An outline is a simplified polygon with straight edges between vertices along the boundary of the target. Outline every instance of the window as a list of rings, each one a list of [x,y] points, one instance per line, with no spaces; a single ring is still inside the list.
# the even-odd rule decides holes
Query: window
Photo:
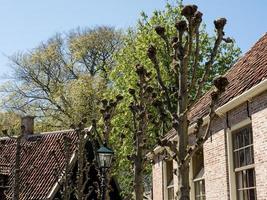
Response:
[[[254,162],[253,141],[252,129],[251,125],[242,128],[238,130],[233,132],[233,147],[234,169],[236,182],[237,198],[239,200],[256,200],[256,183],[254,166]]]
[[[0,174],[0,189],[3,188],[7,188],[8,184],[8,175]]]
[[[195,196],[195,200],[205,200],[205,187],[204,172],[204,168],[202,168],[197,175],[194,180]]]
[[[167,160],[166,163],[166,182],[167,186],[166,184],[167,199],[170,200],[174,200],[174,188],[173,171],[173,161],[171,160]]]
[[[8,175],[0,174],[0,198],[1,200],[5,200],[6,198],[5,191],[8,187]]]
[[[194,180],[193,178],[194,190],[194,194],[195,200],[205,200],[205,188],[204,171],[204,162],[203,149],[200,149],[199,151],[195,153],[192,160],[193,168],[193,174]]]

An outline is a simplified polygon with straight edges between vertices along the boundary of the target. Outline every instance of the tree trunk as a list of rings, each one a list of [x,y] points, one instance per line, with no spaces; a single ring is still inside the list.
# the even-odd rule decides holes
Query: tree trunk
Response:
[[[177,133],[181,133],[177,135],[179,135],[179,139],[177,148],[179,153],[177,156],[178,170],[177,168],[178,172],[177,179],[178,177],[178,183],[177,200],[189,200],[189,190],[190,192],[189,183],[189,165],[183,163],[187,154],[188,138],[188,127],[187,116],[185,115],[181,120],[181,124],[179,125]]]
[[[135,160],[134,173],[134,184],[135,182],[134,189],[135,195],[134,199],[137,200],[143,200],[144,189],[143,180],[143,168],[142,159],[141,150],[139,149],[137,156]]]
[[[177,196],[177,200],[188,200],[190,199],[190,195],[189,180],[189,166],[187,165],[188,166],[178,167],[178,187]]]
[[[179,122],[177,127],[176,128],[178,139],[177,147],[178,153],[177,157],[178,169],[178,186],[177,199],[180,200],[189,200],[189,189],[190,191],[189,184],[189,167],[183,163],[187,154],[188,140],[188,119],[187,115],[188,103],[188,82],[187,84],[188,78],[188,61],[190,54],[190,52],[188,52],[186,56],[183,60],[180,61],[179,82],[178,106],[177,114],[179,118]],[[190,50],[192,43],[191,45],[189,41],[189,49],[187,49],[187,51],[192,51]]]

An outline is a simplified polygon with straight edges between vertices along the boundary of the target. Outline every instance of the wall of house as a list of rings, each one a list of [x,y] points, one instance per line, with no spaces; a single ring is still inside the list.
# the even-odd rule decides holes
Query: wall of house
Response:
[[[218,132],[217,132],[212,136],[212,140],[208,140],[204,145],[203,152],[204,150],[204,159],[205,181],[206,199],[211,200],[224,200],[228,199],[227,176],[227,170],[226,166],[227,162],[226,155],[225,132],[224,129],[223,129]]]
[[[226,114],[218,118],[214,123],[212,127],[212,138],[205,143],[203,148],[204,156],[205,175],[206,197],[207,200],[225,200],[229,199],[233,200],[237,198],[229,195],[235,195],[235,187],[232,187],[234,176],[231,176],[231,170],[229,162],[233,162],[230,153],[233,153],[229,149],[229,142],[227,138],[231,137],[231,128],[232,128],[245,121],[251,122],[253,131],[254,155],[255,168],[256,174],[257,196],[257,200],[265,200],[267,196],[267,117],[267,91],[260,95],[241,105],[230,111]],[[155,162],[153,169],[153,200],[163,200],[162,191],[163,180],[162,162]],[[174,176],[174,181],[177,180]],[[249,120],[251,115],[251,121]]]
[[[257,199],[260,200],[265,200],[267,197],[267,142],[267,92],[263,94],[255,99],[252,104],[252,121],[254,149],[254,160],[255,164],[256,180]]]
[[[178,190],[178,179],[177,175],[174,174],[173,179],[174,177],[174,194],[176,194]],[[177,168],[178,166],[176,161],[174,159],[173,162],[173,169],[176,170],[177,173]]]
[[[163,175],[163,157],[160,155],[156,155],[154,159],[154,165],[152,167],[152,172],[153,190],[153,200],[163,200],[163,180],[164,182]]]

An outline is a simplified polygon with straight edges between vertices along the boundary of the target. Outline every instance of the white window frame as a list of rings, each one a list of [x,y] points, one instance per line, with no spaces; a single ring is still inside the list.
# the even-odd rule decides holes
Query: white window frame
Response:
[[[193,158],[190,159],[189,168],[189,178],[190,194],[190,198],[191,200],[195,200],[195,195],[196,197],[195,190],[195,182],[200,180],[204,180],[205,182],[205,172],[204,172],[204,176],[201,178],[195,178],[194,175],[193,159]],[[203,149],[203,154],[204,152],[204,146],[202,147]],[[203,166],[204,171],[205,169],[205,166]],[[206,192],[205,190],[205,194],[206,196]],[[206,185],[205,188],[206,190]],[[204,157],[203,158],[204,160]]]
[[[205,174],[204,176],[205,172],[203,171],[203,176],[200,178],[196,178],[193,180],[194,190],[193,192],[194,196],[194,200],[195,200],[197,195],[196,196],[195,183],[200,181],[204,181],[204,186],[206,189],[205,182]],[[202,190],[199,192],[202,194],[200,194],[203,198]],[[206,199],[206,192],[205,190],[204,196]],[[201,170],[204,170],[204,165],[203,168]]]
[[[229,171],[228,169],[230,192],[230,199],[233,200],[237,200],[237,193],[236,174],[236,170],[234,164],[234,159],[233,140],[233,136],[232,136],[234,131],[238,131],[237,130],[249,125],[252,123],[252,120],[249,118],[246,119],[234,125],[227,129],[227,134],[226,132],[227,138],[227,145],[228,161]],[[254,168],[254,164],[246,166],[243,167],[240,167],[239,170],[243,169]],[[251,132],[253,133],[253,131]],[[252,135],[253,138],[253,134]]]
[[[168,185],[167,180],[167,161],[164,161],[163,164],[163,177],[164,175],[163,179],[164,193],[163,195],[164,199],[165,200],[169,200],[168,197],[168,189],[173,188],[174,190],[174,175],[172,172],[173,176],[173,185],[168,186],[167,183]],[[173,160],[168,160],[168,162],[172,162],[172,167],[173,165]],[[175,190],[174,192],[174,198],[175,196]]]

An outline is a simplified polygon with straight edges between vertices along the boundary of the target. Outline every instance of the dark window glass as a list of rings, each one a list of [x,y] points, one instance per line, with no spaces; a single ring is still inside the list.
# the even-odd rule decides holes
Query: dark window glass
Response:
[[[245,127],[233,133],[233,137],[234,143],[233,141],[234,147],[234,156],[235,162],[234,160],[235,168],[238,168],[244,166],[249,165],[254,163],[253,143],[252,136],[252,131],[251,127]]]
[[[203,200],[207,199],[205,197],[205,181],[203,180],[198,180],[200,181],[195,181],[194,185],[195,187],[195,199],[198,200]]]
[[[254,159],[252,130],[251,126],[247,126],[233,133],[233,142],[234,160],[236,179],[237,195],[237,199],[240,200],[256,200],[256,185],[255,172],[254,168],[252,164],[254,164]]]
[[[173,175],[173,161],[171,160],[167,161],[166,162],[166,166],[167,182],[167,192],[168,200],[174,200],[174,190]]]
[[[168,200],[174,200],[174,187],[171,187],[167,189],[168,191]]]

